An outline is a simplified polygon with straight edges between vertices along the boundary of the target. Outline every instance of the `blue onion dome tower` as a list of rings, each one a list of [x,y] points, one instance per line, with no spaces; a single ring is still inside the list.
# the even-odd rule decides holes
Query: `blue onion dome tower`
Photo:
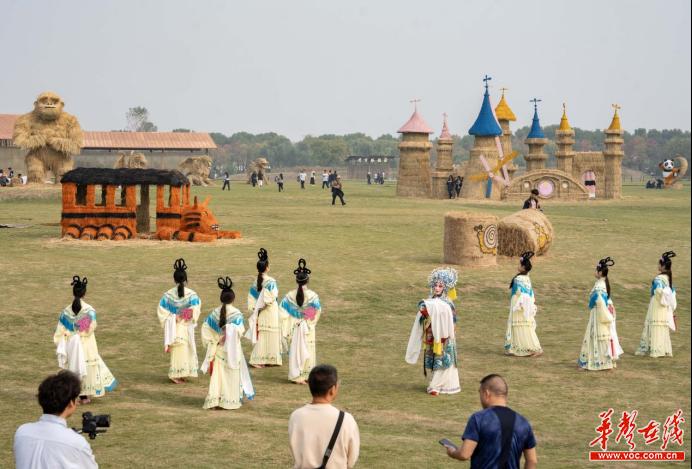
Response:
[[[502,136],[503,132],[496,118],[491,105],[489,93],[489,83],[492,78],[486,75],[483,79],[485,88],[480,110],[477,118],[469,130],[469,134],[474,136],[474,143],[470,153],[470,157],[464,171],[465,178],[461,195],[464,198],[480,200],[487,198],[500,201],[502,191],[502,187],[494,181],[475,181],[468,177],[479,174],[487,174],[486,170],[480,159],[481,154],[492,168],[498,164],[499,154],[496,138]]]
[[[525,140],[525,144],[529,145],[529,151],[525,158],[527,166],[527,172],[536,170],[545,169],[545,163],[548,157],[544,152],[543,149],[545,145],[548,141],[541,127],[538,112],[538,103],[542,101],[536,97],[530,101],[534,104],[534,114],[530,131]]]

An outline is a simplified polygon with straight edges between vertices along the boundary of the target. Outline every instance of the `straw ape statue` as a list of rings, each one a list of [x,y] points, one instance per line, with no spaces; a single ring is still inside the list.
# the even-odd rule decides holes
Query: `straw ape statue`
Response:
[[[125,168],[132,169],[142,169],[146,168],[148,164],[145,156],[143,153],[131,151],[129,155],[122,153],[119,154],[119,157],[114,166],[115,169]]]
[[[42,183],[45,179],[47,171],[51,171],[58,182],[63,174],[73,168],[73,162],[72,155],[78,154],[82,146],[83,138],[82,131],[76,117],[63,111],[64,103],[57,94],[50,92],[42,92],[34,103],[34,110],[19,117],[16,121],[13,136],[14,143],[21,148],[29,151],[25,158],[25,163],[27,168],[28,182]]]
[[[178,169],[187,176],[191,184],[205,186],[213,185],[213,182],[209,178],[209,176],[212,164],[212,159],[208,156],[197,156],[193,157],[188,157],[179,164]]]
[[[270,164],[266,158],[260,157],[251,162],[248,168],[247,173],[247,184],[251,183],[251,176],[254,171],[259,175],[261,173],[265,183],[268,183],[269,181],[267,174],[271,169]]]

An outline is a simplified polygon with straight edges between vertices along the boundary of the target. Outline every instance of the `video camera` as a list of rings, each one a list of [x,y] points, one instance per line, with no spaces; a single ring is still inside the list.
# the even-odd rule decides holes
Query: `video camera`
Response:
[[[91,440],[96,438],[97,434],[106,432],[105,428],[110,428],[110,415],[105,414],[103,415],[94,415],[90,412],[86,412],[82,414],[82,429],[72,429],[81,434],[87,434]]]

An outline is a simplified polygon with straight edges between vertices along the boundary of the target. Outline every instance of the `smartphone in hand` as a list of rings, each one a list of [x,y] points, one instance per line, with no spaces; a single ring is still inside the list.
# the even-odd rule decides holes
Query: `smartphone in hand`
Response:
[[[449,440],[445,438],[440,440],[439,441],[439,442],[441,445],[456,451],[459,448]]]

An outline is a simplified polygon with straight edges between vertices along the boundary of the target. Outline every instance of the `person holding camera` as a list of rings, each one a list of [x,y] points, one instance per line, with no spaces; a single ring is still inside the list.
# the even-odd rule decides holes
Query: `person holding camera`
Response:
[[[15,433],[13,450],[17,469],[62,468],[74,468],[89,469],[98,467],[90,446],[86,439],[67,426],[67,419],[75,412],[82,385],[78,376],[72,372],[65,370],[46,378],[38,387],[38,401],[43,410],[43,414],[38,421],[21,425]]]

